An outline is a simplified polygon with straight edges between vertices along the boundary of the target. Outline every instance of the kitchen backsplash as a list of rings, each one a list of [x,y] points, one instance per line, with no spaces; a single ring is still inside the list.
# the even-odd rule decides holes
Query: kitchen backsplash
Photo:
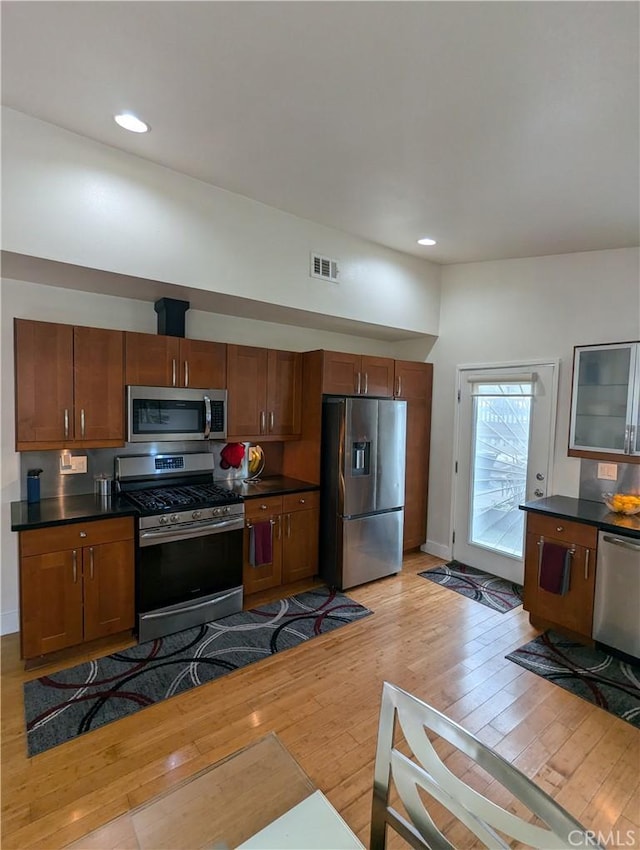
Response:
[[[610,480],[598,478],[598,467],[602,462],[595,460],[581,459],[581,466],[579,497],[583,499],[601,502],[603,493],[629,493],[640,494],[640,464],[611,463],[607,461],[607,465],[617,466],[617,480]]]
[[[222,469],[220,454],[226,443],[222,441],[144,443],[128,444],[123,447],[81,450],[70,450],[71,456],[87,456],[87,473],[62,474],[60,470],[62,450],[31,452],[22,452],[20,456],[21,470],[21,499],[27,499],[26,486],[27,471],[36,468],[42,469],[40,492],[42,498],[84,494],[94,492],[94,480],[96,476],[114,477],[114,460],[117,456],[149,454],[170,454],[200,451],[210,451],[214,457],[214,478],[223,484],[225,480],[234,480],[248,477],[248,448],[251,443],[244,443],[245,455],[240,468]]]

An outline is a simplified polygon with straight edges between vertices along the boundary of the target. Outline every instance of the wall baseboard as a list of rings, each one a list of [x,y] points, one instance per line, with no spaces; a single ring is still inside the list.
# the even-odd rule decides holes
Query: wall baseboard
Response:
[[[0,612],[0,635],[11,634],[19,631],[19,610],[12,610]]]
[[[451,560],[451,546],[444,545],[428,539],[425,544],[421,545],[420,549],[424,552],[441,558],[448,561]]]

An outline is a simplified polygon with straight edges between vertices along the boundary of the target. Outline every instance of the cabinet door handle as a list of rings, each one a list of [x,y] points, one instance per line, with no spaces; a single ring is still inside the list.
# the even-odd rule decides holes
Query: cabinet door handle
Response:
[[[369,373],[365,372],[365,376],[364,394],[367,394],[368,392],[368,374]]]
[[[72,552],[72,557],[73,577],[73,582],[77,584],[77,550],[74,549]]]
[[[287,517],[288,522],[287,523],[287,537],[290,538],[291,536],[291,514],[288,514]]]
[[[94,578],[94,549],[93,547],[89,547],[90,559],[90,577],[92,581]]]
[[[79,535],[82,538],[86,538],[87,536],[87,532],[85,531],[81,531],[80,530]]]
[[[565,527],[559,526],[557,527],[556,528],[556,532],[563,532]]]
[[[635,452],[634,444],[635,438],[635,424],[630,426],[629,449],[629,454],[634,454]]]
[[[176,360],[174,357],[172,360],[172,386],[175,387],[176,385]]]
[[[588,547],[585,551],[585,569],[584,576],[585,580],[588,580],[589,574],[589,562],[590,550]]]
[[[185,360],[184,367],[184,386],[187,387],[189,386],[189,366],[188,361]]]
[[[269,416],[269,432],[273,432],[274,428],[274,411],[270,411]]]
[[[85,434],[85,410],[81,408],[81,437],[84,438]]]
[[[624,448],[623,450],[625,454],[630,454],[631,430],[630,425],[626,425],[625,429]]]
[[[65,438],[69,438],[69,409],[65,409],[64,412],[64,434]]]
[[[305,504],[305,500],[304,498],[300,498],[299,500],[299,504]]]
[[[260,432],[261,434],[265,434],[266,430],[266,413],[263,409],[260,414]]]
[[[277,539],[280,540],[282,536],[282,514],[277,517],[278,522],[277,525],[278,529],[277,534]]]
[[[360,395],[361,391],[361,374],[359,371],[357,374],[357,385],[356,394]]]

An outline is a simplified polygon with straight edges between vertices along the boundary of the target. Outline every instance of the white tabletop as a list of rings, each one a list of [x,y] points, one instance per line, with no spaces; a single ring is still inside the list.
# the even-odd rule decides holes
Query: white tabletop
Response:
[[[317,791],[240,845],[236,850],[364,850],[364,846],[346,824],[321,791]]]

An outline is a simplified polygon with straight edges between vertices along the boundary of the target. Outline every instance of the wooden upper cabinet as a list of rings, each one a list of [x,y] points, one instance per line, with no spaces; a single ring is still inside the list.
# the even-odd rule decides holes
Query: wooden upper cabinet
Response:
[[[14,319],[16,414],[16,451],[36,448],[36,444],[43,448],[54,448],[72,437],[73,397],[73,326],[66,325]]]
[[[433,365],[429,363],[395,360],[394,396],[401,399],[431,400],[432,391]]]
[[[142,333],[125,332],[125,384],[137,386],[177,386],[179,366],[179,339],[175,337]]]
[[[123,375],[124,365],[123,332],[96,328],[74,327],[74,436],[77,441],[114,441],[124,442],[124,396]]]
[[[394,360],[390,358],[325,351],[323,358],[323,393],[338,395],[357,395],[383,397],[391,397],[393,393],[394,369]]]
[[[229,344],[227,349],[228,422],[227,429],[229,440],[280,439],[297,436],[300,432],[301,412],[301,358],[298,353]]]
[[[225,389],[227,385],[226,365],[227,351],[227,344],[203,340],[180,339],[180,363],[181,367],[180,386],[205,389]]]
[[[323,352],[323,373],[322,392],[327,394],[346,395],[356,395],[358,388],[358,377],[361,359],[360,355],[327,351]]]
[[[363,355],[361,358],[361,387],[360,394],[364,395],[373,396],[391,397],[393,393],[394,369],[394,360],[390,358]]]
[[[226,352],[227,346],[223,343],[153,334],[126,332],[125,337],[125,381],[126,385],[151,386],[173,386],[209,389],[226,389]]]
[[[267,372],[268,364],[267,349],[255,347],[230,344],[227,347],[227,380],[228,396],[227,431],[229,439],[250,439],[261,434],[266,425]]]
[[[115,446],[124,444],[123,332],[118,331],[15,319],[16,425],[16,447],[17,451],[71,447],[81,445],[86,447]]]
[[[294,436],[300,433],[301,425],[302,365],[301,356],[294,352],[278,350],[268,350],[267,388],[267,430],[270,435],[287,436]]]

